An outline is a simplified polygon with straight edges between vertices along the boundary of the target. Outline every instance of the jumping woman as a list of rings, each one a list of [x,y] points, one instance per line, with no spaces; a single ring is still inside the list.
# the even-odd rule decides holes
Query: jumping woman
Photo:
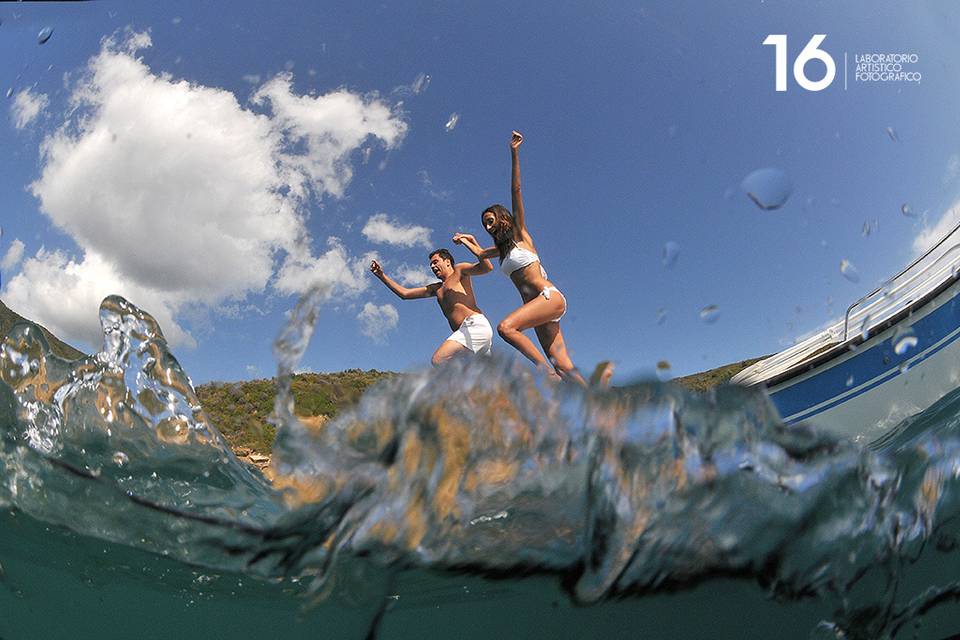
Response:
[[[550,370],[550,365],[560,378],[586,384],[567,353],[559,322],[567,310],[566,298],[548,278],[537,254],[533,240],[527,228],[520,184],[519,148],[523,141],[523,135],[513,130],[510,143],[512,162],[511,194],[513,213],[500,204],[494,204],[483,211],[481,220],[484,228],[494,240],[494,247],[483,249],[471,234],[454,234],[453,241],[464,246],[480,259],[498,256],[502,271],[513,281],[524,303],[500,322],[497,329],[500,336],[538,366]],[[533,327],[547,359],[523,332]]]

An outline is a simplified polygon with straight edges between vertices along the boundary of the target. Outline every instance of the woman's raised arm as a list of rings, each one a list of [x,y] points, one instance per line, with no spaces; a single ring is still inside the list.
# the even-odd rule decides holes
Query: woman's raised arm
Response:
[[[516,228],[522,235],[527,235],[524,210],[521,191],[520,166],[519,159],[519,147],[523,141],[523,137],[521,133],[514,130],[510,142],[512,166],[511,191],[512,205],[512,211]]]

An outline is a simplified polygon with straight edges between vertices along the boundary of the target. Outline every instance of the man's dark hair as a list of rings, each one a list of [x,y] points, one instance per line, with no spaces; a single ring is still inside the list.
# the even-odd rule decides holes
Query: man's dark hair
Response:
[[[431,252],[428,256],[428,260],[431,260],[434,255],[439,255],[441,259],[449,261],[451,267],[455,266],[454,265],[454,259],[451,253],[445,248],[440,248]]]

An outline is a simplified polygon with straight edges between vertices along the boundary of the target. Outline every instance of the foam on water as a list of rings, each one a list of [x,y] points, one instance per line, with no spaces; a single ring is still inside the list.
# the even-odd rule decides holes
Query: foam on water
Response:
[[[787,603],[813,599],[823,620],[800,635],[871,638],[894,635],[938,605],[957,599],[960,444],[956,431],[960,401],[950,398],[897,429],[881,450],[868,450],[798,426],[784,427],[763,392],[724,386],[702,395],[655,381],[604,391],[552,385],[513,360],[479,359],[398,377],[369,391],[357,406],[317,429],[301,423],[293,413],[289,379],[310,339],[323,291],[314,291],[301,301],[277,341],[278,395],[273,419],[278,426],[272,485],[236,459],[208,419],[152,316],[118,297],[107,298],[100,309],[105,345],[97,355],[70,363],[53,356],[37,328],[21,324],[6,337],[0,352],[0,502],[45,522],[212,570],[308,581],[307,594],[319,599],[342,591],[358,565],[378,567],[385,581],[359,580],[387,591],[398,571],[465,572],[513,580],[536,575],[556,582],[573,602],[608,607],[613,597],[630,596],[638,608],[653,598],[732,578],[754,582],[766,595]],[[374,626],[381,621],[386,607],[375,607]]]

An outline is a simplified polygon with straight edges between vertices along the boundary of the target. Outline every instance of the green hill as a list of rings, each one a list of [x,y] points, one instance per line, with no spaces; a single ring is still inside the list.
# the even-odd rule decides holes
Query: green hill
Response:
[[[671,382],[677,383],[691,390],[702,392],[719,385],[727,382],[740,371],[769,356],[763,356],[725,365],[709,370],[672,379]]]
[[[35,325],[40,328],[44,336],[48,342],[53,353],[62,358],[69,360],[74,360],[85,356],[85,354],[56,337],[48,330],[44,327],[34,322],[29,321],[10,309],[0,300],[0,337],[5,336],[16,322],[31,322]]]
[[[246,448],[266,455],[271,452],[276,427],[266,422],[273,409],[276,387],[273,378],[232,383],[212,382],[195,387],[206,414],[234,449]],[[311,373],[294,375],[291,383],[296,415],[309,418],[322,416],[321,421],[330,418],[356,402],[367,388],[379,381],[399,374],[371,370],[352,369],[336,373]]]

